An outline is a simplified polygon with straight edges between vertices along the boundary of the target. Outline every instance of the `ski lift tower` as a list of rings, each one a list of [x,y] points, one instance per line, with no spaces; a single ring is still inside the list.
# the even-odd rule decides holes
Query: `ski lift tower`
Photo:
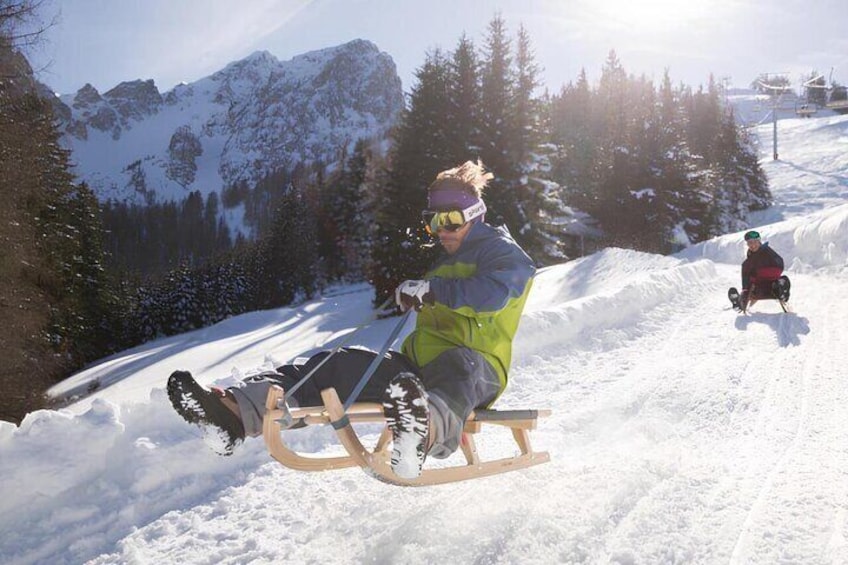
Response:
[[[724,76],[719,79],[719,83],[721,86],[725,104],[726,107],[729,107],[728,95],[728,91],[732,82],[732,78],[729,76]]]
[[[789,73],[764,73],[758,81],[759,87],[769,94],[771,105],[771,109],[773,125],[773,160],[778,160],[777,112],[784,95],[791,89],[789,82],[785,77]],[[781,78],[781,80],[773,80],[777,78]]]
[[[817,102],[810,97],[810,90],[827,90],[827,86],[824,84],[824,75],[819,75],[811,78],[805,81],[801,84],[801,91],[799,94],[800,98],[796,101],[795,114],[801,117],[810,117],[816,114],[819,108]]]

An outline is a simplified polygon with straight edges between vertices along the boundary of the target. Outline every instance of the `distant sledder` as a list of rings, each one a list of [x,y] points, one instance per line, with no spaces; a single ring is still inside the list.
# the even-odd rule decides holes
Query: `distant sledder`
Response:
[[[787,310],[787,304],[790,294],[790,279],[783,274],[784,262],[781,256],[771,248],[768,243],[762,243],[760,235],[757,231],[752,230],[745,233],[744,238],[748,247],[747,256],[741,267],[742,289],[741,293],[733,286],[728,291],[728,297],[734,309],[744,313],[758,300],[771,299],[777,299],[785,313]]]

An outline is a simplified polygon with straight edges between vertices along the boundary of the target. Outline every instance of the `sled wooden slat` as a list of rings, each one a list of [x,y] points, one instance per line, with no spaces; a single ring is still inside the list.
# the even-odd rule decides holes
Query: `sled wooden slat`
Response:
[[[369,413],[349,414],[348,417],[351,422],[358,423],[379,422],[384,421],[384,417],[381,411],[380,413]],[[330,424],[329,415],[323,414],[321,415],[310,415],[303,418],[304,423],[311,425],[318,424]]]
[[[351,406],[348,411],[349,418],[354,422],[380,422],[384,420],[381,404],[375,403],[358,403]],[[292,408],[290,412],[294,420],[302,420],[307,424],[328,424],[330,421],[324,406],[318,407]]]
[[[538,417],[545,417],[550,415],[551,410],[501,410],[481,409],[472,412],[471,419],[484,422],[514,420],[531,420],[535,422]]]
[[[472,434],[468,433],[463,433],[460,444],[460,447],[469,465],[479,465],[480,461],[476,446],[476,442]]]
[[[263,424],[263,436],[271,455],[281,463],[296,470],[309,471],[331,470],[359,466],[372,476],[384,482],[401,486],[420,486],[441,484],[482,477],[525,468],[548,462],[550,458],[548,452],[533,452],[528,431],[535,429],[537,418],[551,415],[549,410],[479,410],[474,412],[466,422],[460,447],[467,464],[441,468],[425,469],[419,477],[411,480],[397,477],[391,469],[390,458],[391,433],[385,425],[373,450],[366,449],[351,424],[363,422],[385,422],[381,405],[374,403],[354,403],[346,412],[334,388],[324,389],[321,393],[324,406],[291,409],[291,417],[308,425],[328,424],[333,426],[348,455],[337,457],[304,456],[287,448],[281,439],[284,391],[275,385],[269,391],[266,403],[267,409]],[[489,461],[481,461],[473,434],[479,432],[484,423],[509,427],[521,454],[515,456]]]

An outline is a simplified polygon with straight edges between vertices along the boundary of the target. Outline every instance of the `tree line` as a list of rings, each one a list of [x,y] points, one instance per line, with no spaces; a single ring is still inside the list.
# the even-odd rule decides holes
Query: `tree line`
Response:
[[[427,240],[417,215],[426,204],[426,187],[437,172],[469,158],[480,158],[496,175],[486,192],[487,221],[506,224],[518,241],[540,265],[563,261],[599,247],[615,245],[662,253],[742,227],[749,211],[762,209],[771,203],[767,182],[747,133],[738,127],[729,108],[722,105],[720,91],[711,77],[706,87],[674,86],[667,71],[658,86],[647,78],[628,75],[614,52],[610,52],[597,85],[590,85],[585,72],[556,94],[534,95],[540,82],[529,36],[522,27],[511,42],[504,21],[497,15],[489,24],[482,49],[478,51],[471,40],[462,36],[453,52],[431,51],[417,73],[406,111],[395,133],[382,184],[375,185],[378,205],[376,212],[377,238],[371,273],[379,303],[401,279],[419,276],[428,260]]]
[[[97,202],[90,190],[73,178],[48,105],[24,79],[0,84],[0,191],[13,205],[3,208],[0,236],[8,253],[1,262],[0,306],[5,319],[3,381],[23,394],[0,418],[13,420],[42,403],[46,385],[103,356],[153,338],[202,327],[242,312],[286,305],[315,295],[331,284],[367,280],[375,287],[375,303],[382,303],[402,279],[421,277],[437,252],[419,217],[426,204],[426,188],[439,171],[478,158],[496,175],[486,192],[487,222],[505,225],[540,266],[557,263],[612,245],[662,253],[741,227],[748,212],[768,206],[771,195],[750,140],[736,125],[713,80],[698,89],[672,83],[667,72],[657,86],[649,78],[630,76],[612,51],[596,85],[589,84],[585,71],[555,94],[542,91],[529,33],[521,26],[513,38],[501,17],[491,19],[480,47],[463,35],[453,50],[427,52],[386,153],[379,149],[386,140],[360,140],[351,148],[341,148],[336,164],[304,163],[289,171],[273,171],[254,186],[228,186],[204,199],[197,191],[184,200],[142,207]],[[8,61],[20,61],[12,43],[2,44],[2,71],[27,77]],[[251,233],[233,233],[224,218],[238,210]]]

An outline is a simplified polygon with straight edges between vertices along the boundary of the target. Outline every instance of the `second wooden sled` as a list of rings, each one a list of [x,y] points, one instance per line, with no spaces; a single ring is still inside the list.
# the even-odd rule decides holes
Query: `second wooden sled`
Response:
[[[390,465],[391,433],[385,425],[373,450],[365,448],[353,428],[352,423],[385,422],[381,405],[377,403],[355,403],[346,412],[334,388],[324,389],[321,394],[325,406],[290,409],[290,418],[308,425],[323,424],[332,425],[348,455],[332,457],[305,456],[288,448],[282,440],[283,423],[286,419],[283,388],[272,386],[266,399],[266,412],[263,422],[263,436],[267,447],[273,457],[287,467],[302,471],[322,471],[360,466],[367,473],[382,481],[399,486],[422,486],[448,483],[493,475],[534,466],[551,460],[547,452],[534,452],[531,446],[529,432],[535,428],[538,418],[550,415],[550,410],[477,410],[471,414],[465,424],[460,447],[466,461],[465,465],[423,470],[420,476],[414,479],[404,479],[395,475]],[[488,461],[480,461],[473,435],[481,431],[483,424],[503,426],[510,429],[519,451],[515,456]]]

